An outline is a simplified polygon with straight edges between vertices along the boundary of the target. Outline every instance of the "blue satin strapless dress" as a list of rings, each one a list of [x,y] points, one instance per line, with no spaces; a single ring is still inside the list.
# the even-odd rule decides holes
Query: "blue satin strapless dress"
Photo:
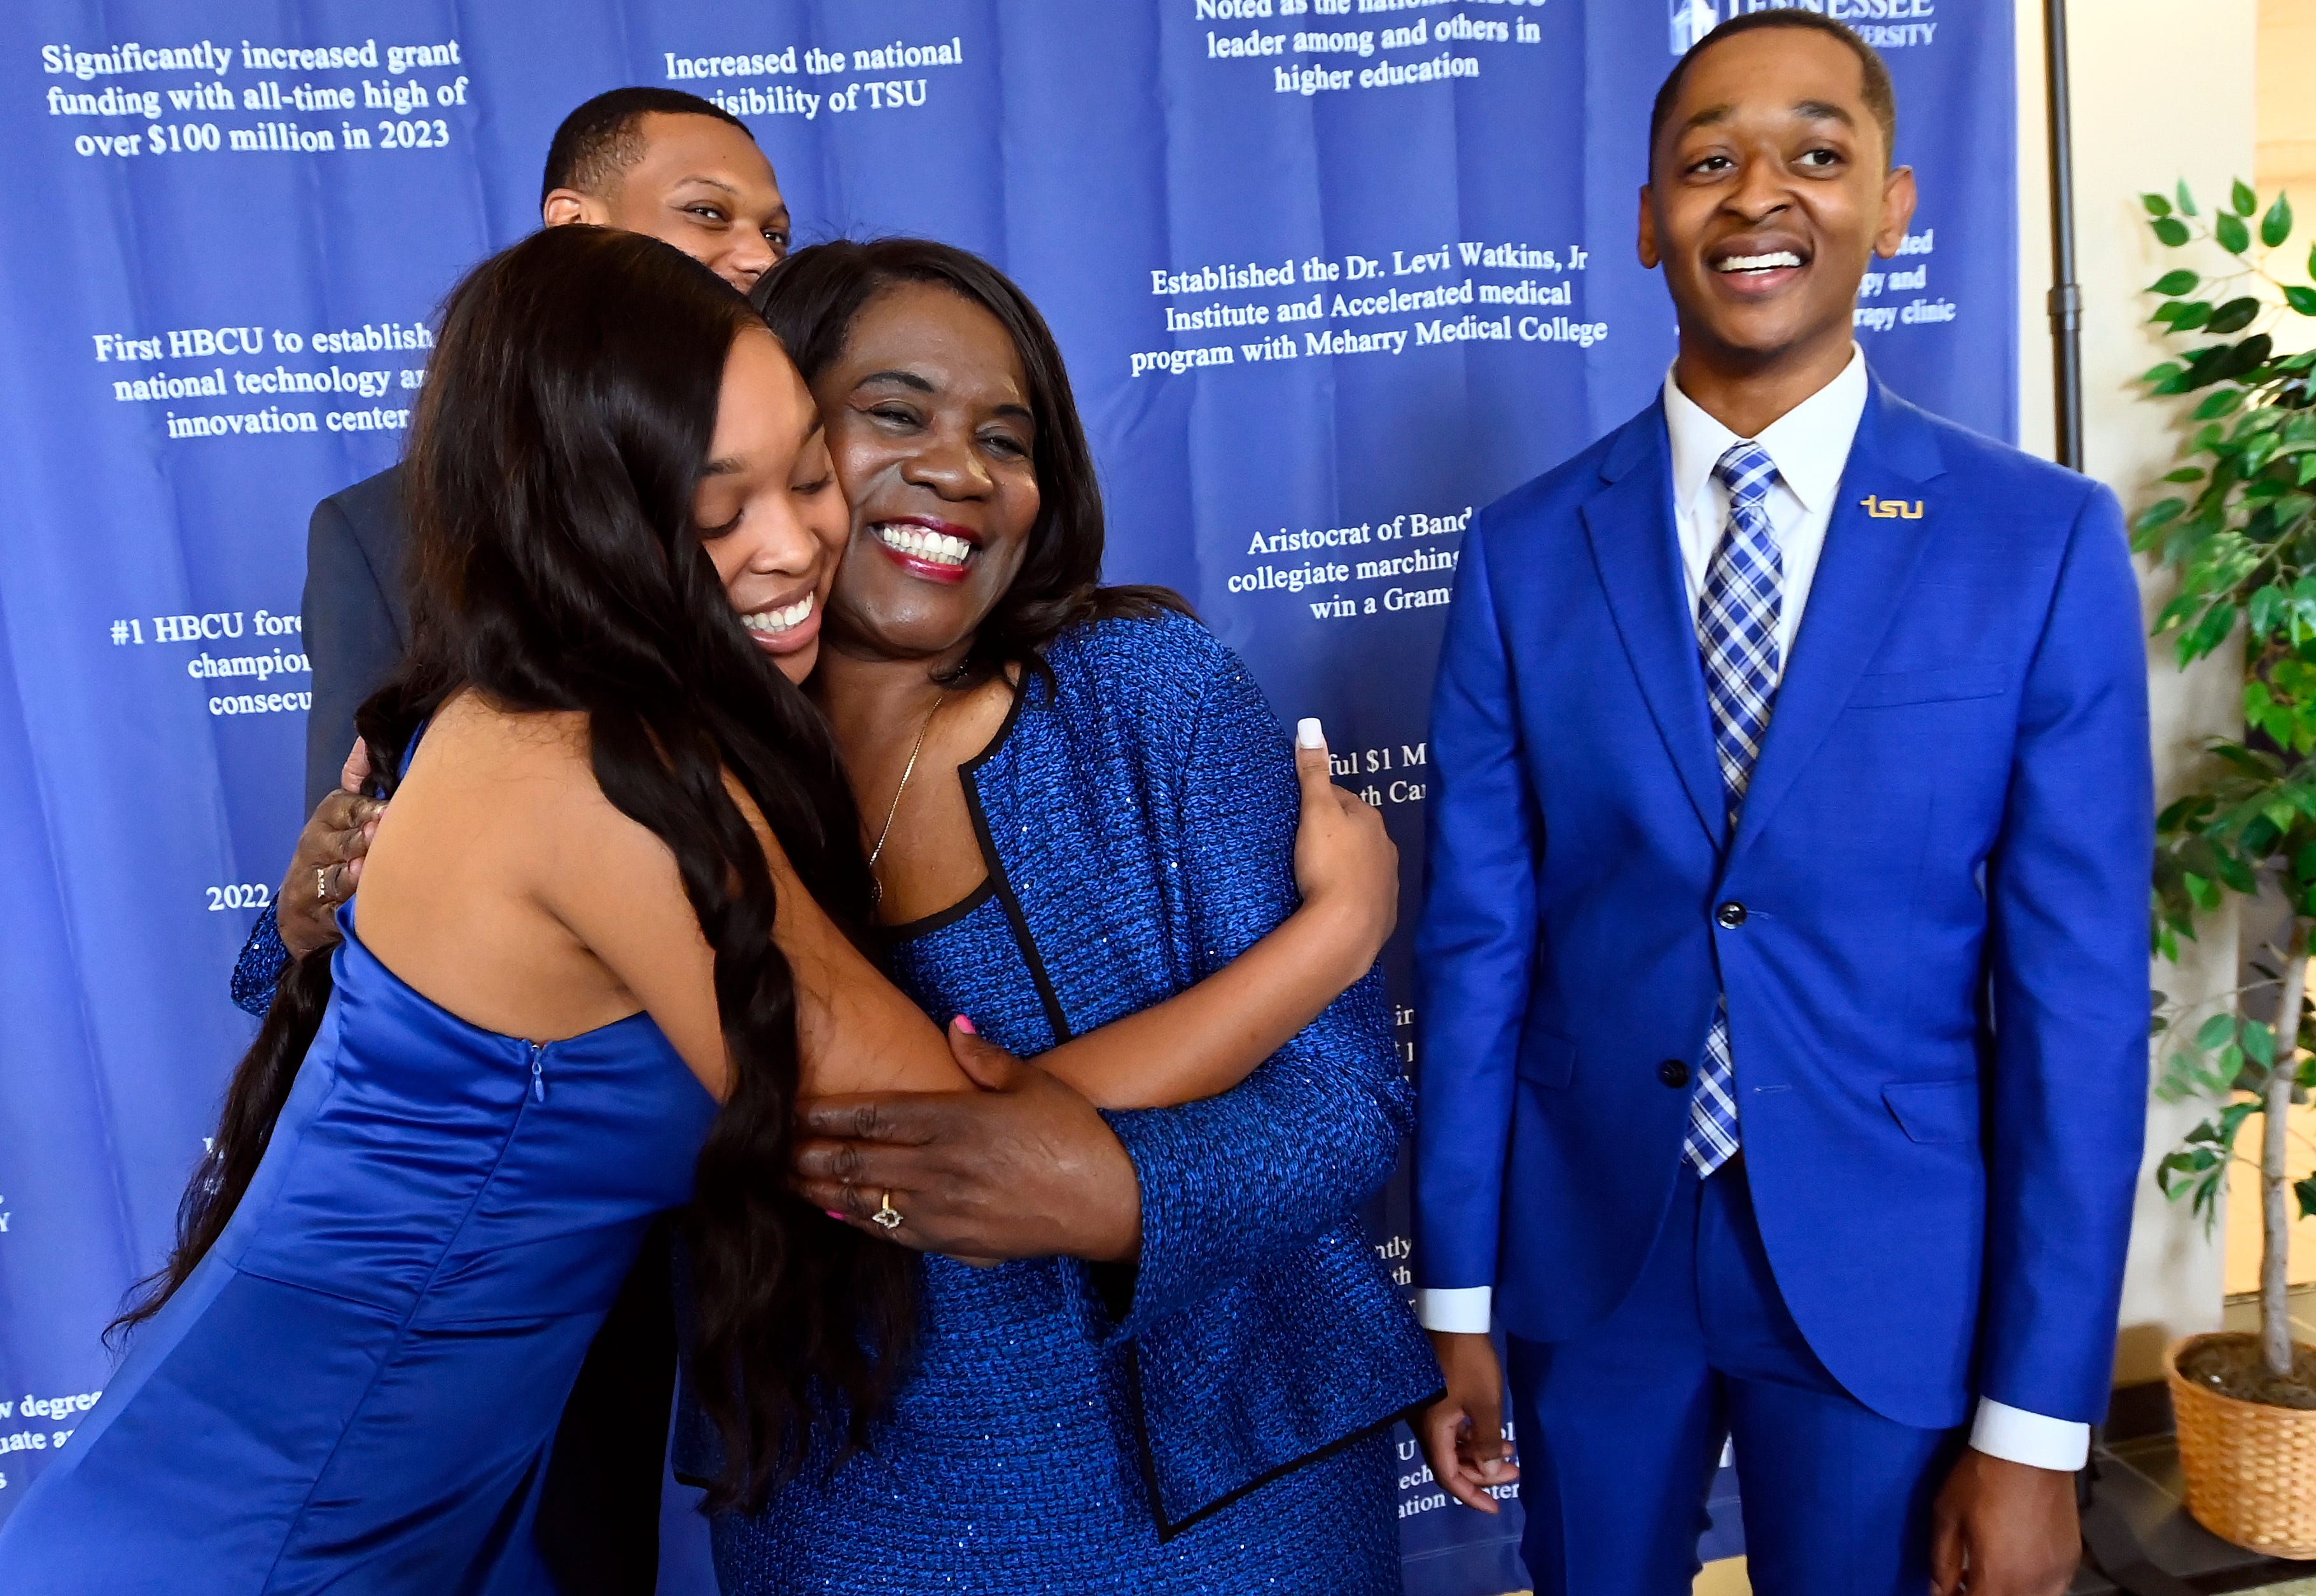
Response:
[[[159,1316],[142,1327],[104,1396],[0,1532],[0,1589],[14,1596],[253,1596],[254,1592],[547,1596],[555,1589],[532,1541],[532,1521],[558,1419],[589,1345],[656,1213],[685,1203],[714,1104],[649,1017],[640,1014],[572,1039],[540,1045],[485,1031],[453,1016],[405,985],[358,942],[343,910],[334,998],[250,1188],[218,1243]]]

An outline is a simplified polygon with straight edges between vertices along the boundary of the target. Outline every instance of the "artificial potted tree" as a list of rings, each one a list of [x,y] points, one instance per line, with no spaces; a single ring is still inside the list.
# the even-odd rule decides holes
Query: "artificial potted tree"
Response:
[[[2265,942],[2247,986],[2200,1005],[2172,1005],[2158,992],[2157,1025],[2166,1051],[2155,1089],[2167,1098],[2207,1097],[2214,1110],[2159,1167],[2161,1189],[2215,1219],[2232,1169],[2258,1175],[2263,1227],[2259,1332],[2191,1336],[2172,1349],[2169,1375],[2190,1512],[2217,1535],[2276,1556],[2316,1558],[2316,1349],[2293,1337],[2286,1260],[2292,1225],[2316,1213],[2316,1175],[2290,1181],[2291,1109],[2316,1088],[2316,1010],[2305,978],[2316,931],[2316,352],[2278,352],[2277,330],[2316,315],[2316,287],[2271,276],[2267,257],[2292,235],[2292,208],[2281,194],[2266,209],[2240,181],[2206,221],[2187,188],[2142,198],[2158,240],[2217,270],[2179,266],[2151,285],[2166,336],[2198,342],[2143,375],[2154,396],[2196,395],[2183,464],[2164,479],[2177,488],[2133,519],[2133,546],[2155,555],[2178,583],[2154,629],[2175,637],[2181,667],[2224,647],[2243,649],[2245,736],[2214,743],[2213,777],[2159,816],[2153,903],[2156,949],[2174,958],[2199,913],[2216,911],[2234,895],[2272,908],[2280,931]],[[2239,1131],[2259,1119],[2258,1159],[2238,1153]],[[2274,1024],[2245,1012],[2276,998]]]

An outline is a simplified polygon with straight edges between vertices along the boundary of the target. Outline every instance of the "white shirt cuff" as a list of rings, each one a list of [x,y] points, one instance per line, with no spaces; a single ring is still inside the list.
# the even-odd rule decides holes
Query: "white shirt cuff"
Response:
[[[1973,1449],[1991,1457],[2036,1467],[2069,1472],[2080,1470],[2087,1459],[2089,1440],[2089,1423],[2061,1420],[2016,1408],[1987,1397],[1981,1397],[1970,1441]]]
[[[1419,1290],[1416,1294],[1416,1314],[1423,1329],[1446,1333],[1487,1334],[1491,1327],[1492,1287]]]

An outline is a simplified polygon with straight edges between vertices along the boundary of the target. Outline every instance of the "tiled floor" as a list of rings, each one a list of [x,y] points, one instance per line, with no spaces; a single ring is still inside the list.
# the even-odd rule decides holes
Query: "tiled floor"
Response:
[[[1746,1578],[1744,1559],[1735,1558],[1707,1565],[1695,1583],[1695,1596],[1750,1596],[1750,1585]],[[2316,1576],[2259,1587],[2240,1596],[2316,1596]]]

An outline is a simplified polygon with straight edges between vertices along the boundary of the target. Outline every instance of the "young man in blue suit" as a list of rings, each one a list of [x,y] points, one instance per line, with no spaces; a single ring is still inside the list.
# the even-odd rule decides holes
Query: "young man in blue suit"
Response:
[[[1880,386],[1851,340],[1853,301],[1871,255],[1896,253],[1914,205],[1911,173],[1890,164],[1895,114],[1886,71],[1857,35],[1815,13],[1780,9],[1724,24],[1682,58],[1656,103],[1639,253],[1663,271],[1679,318],[1679,352],[1658,403],[1590,448],[1488,509],[1465,541],[1433,706],[1430,873],[1417,946],[1422,1045],[1416,1189],[1421,1302],[1449,1389],[1420,1426],[1441,1485],[1475,1508],[1509,1478],[1490,1317],[1507,1334],[1530,1566],[1538,1592],[1669,1596],[1689,1590],[1706,1488],[1725,1436],[1733,1441],[1755,1590],[2056,1596],[2079,1556],[2071,1476],[2106,1403],[2146,1080],[2146,898],[2152,805],[2140,608],[2118,506],[2103,487],[1924,413]]]

